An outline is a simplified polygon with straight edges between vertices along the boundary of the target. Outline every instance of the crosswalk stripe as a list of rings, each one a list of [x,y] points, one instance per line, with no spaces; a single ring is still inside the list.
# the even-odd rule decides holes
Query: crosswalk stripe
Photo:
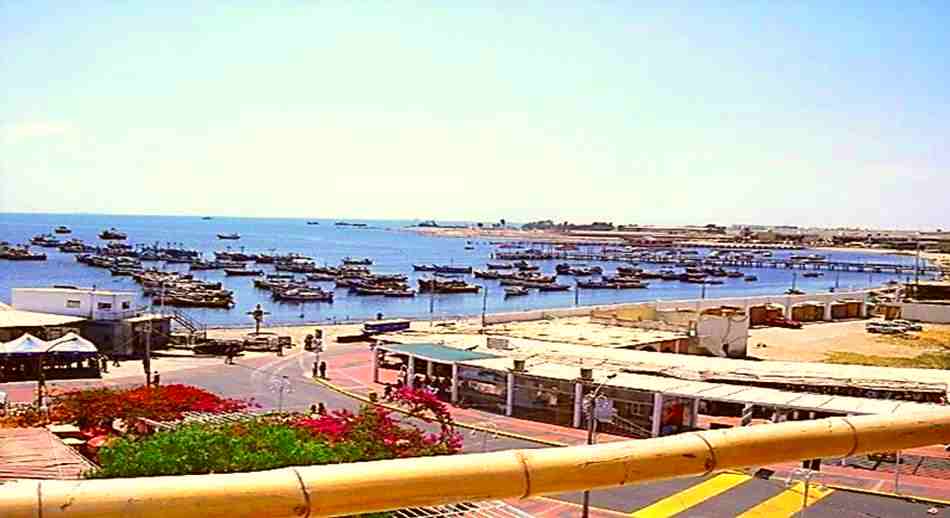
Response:
[[[743,474],[723,473],[656,502],[630,514],[634,518],[665,518],[673,516],[710,498],[720,494],[753,478]]]
[[[804,498],[804,482],[798,482],[787,490],[751,508],[736,517],[739,518],[752,518],[785,516],[790,517],[801,511]],[[832,494],[834,490],[813,484],[809,486],[807,506],[811,506],[816,502]]]

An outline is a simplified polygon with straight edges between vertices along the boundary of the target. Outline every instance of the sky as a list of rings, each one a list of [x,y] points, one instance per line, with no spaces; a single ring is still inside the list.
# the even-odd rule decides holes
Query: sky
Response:
[[[0,0],[0,212],[69,212],[393,219],[606,221],[647,224],[784,224],[894,228],[947,228],[950,167],[950,3],[944,2],[528,2],[320,2],[16,2]]]

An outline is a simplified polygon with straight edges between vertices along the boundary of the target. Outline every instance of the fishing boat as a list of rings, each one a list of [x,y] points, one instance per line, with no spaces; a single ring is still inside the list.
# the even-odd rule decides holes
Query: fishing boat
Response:
[[[443,265],[436,265],[435,272],[439,273],[458,274],[470,274],[473,270],[471,266],[465,266]]]
[[[374,296],[378,295],[381,296],[385,295],[387,289],[385,288],[376,287],[371,285],[355,285],[350,288],[351,291],[358,295],[365,296]]]
[[[57,238],[51,234],[44,234],[35,236],[31,239],[30,243],[34,245],[49,248],[53,248],[61,246],[63,243]]]
[[[475,246],[473,245],[467,245],[463,248],[466,250],[470,250],[468,251],[475,250]]]
[[[317,221],[307,221],[306,224],[309,225],[318,225],[321,224]]]
[[[487,268],[491,270],[509,270],[514,268],[514,265],[510,263],[487,263]]]
[[[745,277],[743,273],[739,271],[727,271],[725,275],[729,278],[740,278]]]
[[[801,295],[805,294],[805,292],[796,288],[790,288],[784,292],[786,293],[784,294],[791,295]]]
[[[336,276],[331,274],[323,273],[310,273],[306,275],[307,280],[317,282],[332,282],[336,280]]]
[[[113,227],[107,230],[105,230],[99,233],[98,237],[103,240],[124,240],[128,238],[127,234],[119,231]]]
[[[566,284],[560,284],[556,283],[546,284],[542,283],[536,287],[542,292],[570,291],[571,286]]]
[[[330,291],[325,291],[319,288],[296,288],[284,289],[274,288],[272,291],[273,298],[280,301],[299,302],[333,302],[333,296],[334,292]]]
[[[406,288],[407,289],[388,289],[384,292],[384,296],[388,297],[407,298],[414,297],[416,293],[414,290]]]
[[[476,278],[489,279],[500,279],[498,271],[484,270],[473,270],[473,273]]]
[[[54,233],[59,234],[69,234],[71,233],[71,229],[69,227],[60,225],[62,226],[58,226],[54,229]]]
[[[345,257],[341,260],[343,265],[372,265],[373,261],[368,258],[363,258]]]
[[[250,270],[242,268],[224,268],[225,276],[258,276],[263,275],[263,270]]]
[[[412,266],[414,271],[429,272],[436,272],[437,266],[433,264],[413,264]]]
[[[225,240],[236,240],[240,239],[240,235],[237,233],[221,233],[217,234],[218,239]]]
[[[822,276],[824,274],[821,272],[804,272],[803,271],[802,276],[806,278],[817,278]]]
[[[755,275],[746,275],[743,279],[747,282],[753,282],[758,281],[758,277]]]
[[[214,261],[195,260],[190,263],[189,270],[195,271],[206,270],[212,270],[219,269],[223,267],[221,263]]]
[[[200,219],[204,220],[209,220],[214,219],[210,216],[205,216]]]
[[[509,297],[529,295],[530,291],[526,287],[520,286],[514,286],[505,288],[505,298]]]

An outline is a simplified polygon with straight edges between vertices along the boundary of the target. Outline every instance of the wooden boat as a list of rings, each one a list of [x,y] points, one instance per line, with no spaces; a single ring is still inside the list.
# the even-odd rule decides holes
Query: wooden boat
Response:
[[[473,273],[476,278],[489,279],[500,279],[499,275],[496,271],[484,270],[473,270]]]
[[[225,240],[236,240],[240,239],[240,235],[237,233],[221,233],[217,234],[218,239]]]
[[[34,245],[48,248],[52,248],[61,246],[62,242],[57,238],[51,234],[46,234],[44,235],[38,235],[31,238],[30,243]]]
[[[796,288],[790,288],[784,292],[786,293],[784,294],[791,295],[801,295],[805,294],[805,292]]]
[[[443,265],[436,265],[435,272],[439,273],[460,274],[470,274],[473,270],[471,266],[465,266]]]
[[[54,229],[54,233],[59,234],[69,234],[71,233],[71,229],[65,226],[60,225],[62,226],[58,226]]]
[[[554,284],[540,284],[538,287],[539,291],[544,292],[569,291],[572,286],[565,284],[552,283]]]
[[[510,263],[487,263],[487,268],[491,270],[509,270],[514,268],[514,265]]]
[[[209,220],[213,219],[213,218],[209,216],[205,216],[200,219],[205,220]]]
[[[431,272],[436,272],[437,266],[433,264],[413,264],[412,266],[414,271]]]
[[[190,263],[189,270],[195,271],[206,270],[212,270],[219,269],[223,268],[222,264],[216,261],[209,261],[195,260]]]
[[[414,297],[416,293],[414,290],[406,288],[408,289],[389,289],[385,291],[384,296],[387,297],[394,297],[407,298]]]
[[[522,296],[527,295],[531,292],[527,288],[520,286],[514,286],[505,288],[505,297]]]
[[[110,228],[99,233],[99,238],[105,240],[124,240],[128,238],[127,234],[121,232],[114,228]]]
[[[802,276],[806,278],[817,278],[822,276],[824,274],[821,272],[805,272],[801,274],[803,275]]]
[[[301,302],[333,302],[333,291],[324,291],[318,288],[311,289],[305,288],[294,288],[290,289],[276,289],[272,290],[272,297],[280,301]]]
[[[318,225],[321,224],[317,221],[307,221],[306,224],[309,225]]]
[[[336,276],[330,274],[322,273],[310,273],[306,275],[307,280],[317,282],[332,282],[336,280]]]
[[[754,282],[758,280],[758,277],[755,275],[746,275],[743,279],[747,282]]]
[[[258,276],[263,275],[263,270],[250,270],[242,268],[225,268],[224,271],[226,276]]]
[[[362,258],[344,257],[341,262],[345,265],[372,265],[373,261],[368,258]]]

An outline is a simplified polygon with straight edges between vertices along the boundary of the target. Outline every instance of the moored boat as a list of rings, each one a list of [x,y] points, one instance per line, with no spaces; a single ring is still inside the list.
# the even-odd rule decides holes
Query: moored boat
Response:
[[[240,239],[240,235],[237,233],[221,233],[217,234],[218,239],[225,240],[236,240]]]
[[[113,227],[109,229],[103,231],[99,233],[99,238],[103,240],[124,240],[128,238],[127,234],[119,231]]]
[[[505,288],[505,297],[522,296],[527,295],[531,292],[526,287],[520,286],[513,286]]]
[[[57,226],[54,230],[54,233],[59,234],[69,234],[72,232],[70,228],[66,226],[60,225],[61,226]]]
[[[225,276],[258,276],[263,275],[263,270],[250,270],[242,268],[224,268]]]

